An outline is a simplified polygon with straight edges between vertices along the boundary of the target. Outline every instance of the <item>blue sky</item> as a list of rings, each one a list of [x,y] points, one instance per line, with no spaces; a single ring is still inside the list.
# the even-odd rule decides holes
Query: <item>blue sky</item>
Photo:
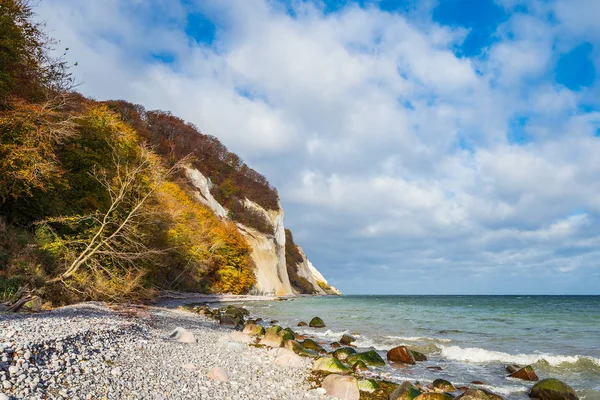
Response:
[[[286,213],[285,222],[318,269],[345,293],[498,294],[600,294],[600,25],[598,0],[407,0],[403,1],[197,0],[99,1],[45,0],[36,8],[40,19],[68,51],[83,94],[99,99],[123,99],[172,112],[220,139],[278,187]]]

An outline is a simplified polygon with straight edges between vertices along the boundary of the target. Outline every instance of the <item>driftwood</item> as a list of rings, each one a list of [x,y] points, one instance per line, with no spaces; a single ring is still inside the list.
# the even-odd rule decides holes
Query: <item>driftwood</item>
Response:
[[[29,302],[40,298],[37,296],[25,286],[23,286],[7,301],[0,304],[0,312],[16,312],[20,310],[23,306]]]

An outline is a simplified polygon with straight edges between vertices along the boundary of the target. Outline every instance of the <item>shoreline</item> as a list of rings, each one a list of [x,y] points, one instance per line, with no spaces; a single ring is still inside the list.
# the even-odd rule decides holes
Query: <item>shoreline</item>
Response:
[[[206,399],[231,399],[240,397],[251,399],[296,399],[319,400],[330,398],[319,391],[311,390],[308,380],[309,363],[300,368],[277,365],[268,350],[247,345],[230,340],[232,330],[198,314],[162,306],[109,305],[102,303],[89,302],[72,305],[34,314],[0,314],[0,399],[179,399],[183,398]],[[192,333],[197,341],[193,343],[182,343],[169,335],[178,327]],[[209,378],[208,374],[216,367],[226,371],[228,378],[223,382]]]
[[[263,296],[209,295],[190,293],[169,293],[153,305],[115,305],[93,302],[81,303],[35,314],[0,314],[0,400],[17,398],[34,399],[144,399],[148,398],[165,399],[195,398],[200,399],[228,399],[243,394],[242,399],[335,399],[325,393],[334,394],[324,381],[327,373],[352,381],[356,389],[356,396],[339,397],[346,400],[371,399],[391,399],[390,394],[401,382],[390,382],[376,369],[359,372],[352,363],[343,360],[331,370],[312,371],[325,357],[332,361],[331,352],[336,348],[329,341],[325,341],[310,333],[295,333],[296,326],[290,326],[291,339],[284,339],[286,329],[274,331],[273,323],[259,322],[263,316],[249,314],[248,309],[225,303],[281,300],[281,297]],[[266,335],[250,337],[248,326],[258,323],[267,328]],[[358,386],[370,380],[380,387],[370,393],[358,391]],[[360,353],[370,349],[356,347],[350,342],[337,347],[353,348]],[[451,391],[458,398],[468,387],[458,387]],[[434,391],[434,385],[417,386],[424,393]],[[272,345],[257,340],[267,338],[280,340]],[[304,345],[313,339],[318,353]],[[221,309],[214,309],[215,303],[222,303]],[[484,390],[481,386],[472,390]]]

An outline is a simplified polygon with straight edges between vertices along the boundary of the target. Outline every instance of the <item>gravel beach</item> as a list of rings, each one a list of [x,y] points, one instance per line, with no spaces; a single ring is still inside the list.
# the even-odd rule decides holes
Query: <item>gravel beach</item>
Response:
[[[213,321],[196,314],[172,308],[178,302],[171,300],[168,306],[140,308],[128,307],[112,307],[99,303],[84,303],[35,314],[0,314],[0,400],[5,399],[328,399],[320,389],[311,389],[306,380],[310,370],[310,362],[294,367],[280,365],[275,360],[274,351],[246,345],[230,340],[231,330],[220,327]],[[192,333],[198,341],[182,343],[170,335],[178,326]]]

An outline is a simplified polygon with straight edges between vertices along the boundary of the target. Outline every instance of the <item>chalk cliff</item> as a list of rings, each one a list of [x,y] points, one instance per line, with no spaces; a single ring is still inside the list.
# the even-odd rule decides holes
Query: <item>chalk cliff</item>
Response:
[[[297,275],[305,279],[311,285],[305,285],[301,288],[293,286],[288,273],[288,263],[286,259],[286,237],[284,223],[284,212],[280,205],[277,210],[266,210],[255,202],[245,199],[243,203],[245,208],[263,215],[273,228],[273,234],[262,232],[238,222],[235,223],[239,230],[245,237],[252,248],[252,257],[256,265],[255,275],[257,282],[251,294],[272,294],[276,295],[311,294],[341,294],[337,289],[328,285],[327,281],[323,276],[313,265],[299,246],[297,248],[301,255],[300,261],[290,267],[296,270]],[[215,199],[211,193],[212,184],[209,178],[205,177],[200,171],[192,167],[187,167],[184,172],[195,190],[196,199],[212,209],[215,214],[222,218],[229,218],[228,210]]]

